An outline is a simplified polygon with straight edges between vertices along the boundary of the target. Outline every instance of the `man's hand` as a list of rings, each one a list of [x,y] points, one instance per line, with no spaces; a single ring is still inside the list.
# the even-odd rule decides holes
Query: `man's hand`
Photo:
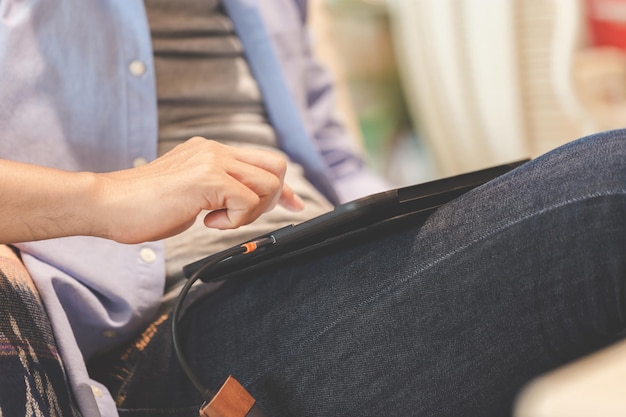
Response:
[[[107,173],[77,173],[0,160],[0,172],[6,181],[1,185],[0,219],[0,243],[11,243],[75,235],[88,235],[108,238],[124,243],[136,243],[160,239],[180,233],[191,226],[201,211],[208,210],[205,220],[206,227],[221,229],[235,228],[251,222],[278,204],[295,211],[303,209],[303,203],[284,182],[286,162],[279,153],[254,149],[230,147],[211,140],[195,137],[178,146],[158,159],[141,167]]]

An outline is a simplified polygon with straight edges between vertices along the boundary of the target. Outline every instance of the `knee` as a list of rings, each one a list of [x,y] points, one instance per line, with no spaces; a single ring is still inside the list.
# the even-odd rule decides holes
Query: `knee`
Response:
[[[552,179],[552,185],[558,188],[559,186],[577,189],[581,191],[586,190],[593,194],[595,190],[599,192],[603,190],[613,190],[617,192],[623,192],[626,188],[626,129],[621,129],[597,133],[571,142],[556,149],[538,158],[531,164],[537,169],[536,174],[543,179]]]
[[[577,167],[584,171],[589,171],[596,169],[600,172],[606,171],[613,172],[624,172],[626,165],[626,129],[615,130],[600,132],[584,137],[564,146],[559,159]]]

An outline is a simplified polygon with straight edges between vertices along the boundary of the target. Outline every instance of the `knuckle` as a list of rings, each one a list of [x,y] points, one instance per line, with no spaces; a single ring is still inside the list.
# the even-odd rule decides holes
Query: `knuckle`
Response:
[[[277,177],[273,175],[269,175],[268,178],[268,184],[270,191],[271,194],[275,194],[277,192],[281,189],[281,180]]]
[[[248,204],[249,210],[251,213],[253,211],[260,205],[261,201],[261,197],[254,193],[250,195],[249,200],[249,206]]]
[[[246,220],[245,222],[245,217],[241,216],[236,217],[231,219],[231,224],[232,228],[238,228],[247,224]]]
[[[206,139],[202,137],[198,136],[192,136],[188,141],[188,142],[195,143],[202,143],[207,140]]]
[[[281,155],[277,155],[275,165],[276,163],[276,169],[278,173],[282,176],[286,173],[287,169],[287,162],[285,158]]]

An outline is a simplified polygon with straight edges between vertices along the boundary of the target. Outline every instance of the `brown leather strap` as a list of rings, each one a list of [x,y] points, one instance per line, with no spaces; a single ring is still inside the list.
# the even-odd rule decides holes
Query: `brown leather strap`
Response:
[[[252,409],[255,409],[253,415],[261,417],[258,413],[259,411],[258,407],[254,407],[255,403],[254,399],[240,383],[230,375],[224,384],[220,389],[212,400],[207,405],[206,403],[200,408],[200,417],[247,417]]]

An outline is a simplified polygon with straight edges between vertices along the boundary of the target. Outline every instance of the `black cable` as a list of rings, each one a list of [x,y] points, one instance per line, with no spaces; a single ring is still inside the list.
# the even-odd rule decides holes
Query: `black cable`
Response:
[[[242,244],[223,251],[207,258],[205,263],[190,277],[181,290],[172,313],[171,326],[174,350],[182,369],[191,382],[201,395],[204,401],[209,402],[216,394],[204,386],[193,371],[185,358],[182,348],[178,327],[180,313],[186,297],[193,284],[211,268],[226,259],[239,255],[243,255],[254,252],[258,248],[276,243],[276,239],[271,236]]]
[[[237,246],[222,252],[213,258],[207,260],[207,262],[190,277],[181,290],[172,313],[172,336],[174,349],[182,369],[196,389],[198,390],[205,401],[210,401],[215,394],[203,385],[192,370],[183,353],[178,328],[179,316],[185,299],[190,289],[197,280],[209,269],[223,260],[243,253],[247,250],[242,246]]]

